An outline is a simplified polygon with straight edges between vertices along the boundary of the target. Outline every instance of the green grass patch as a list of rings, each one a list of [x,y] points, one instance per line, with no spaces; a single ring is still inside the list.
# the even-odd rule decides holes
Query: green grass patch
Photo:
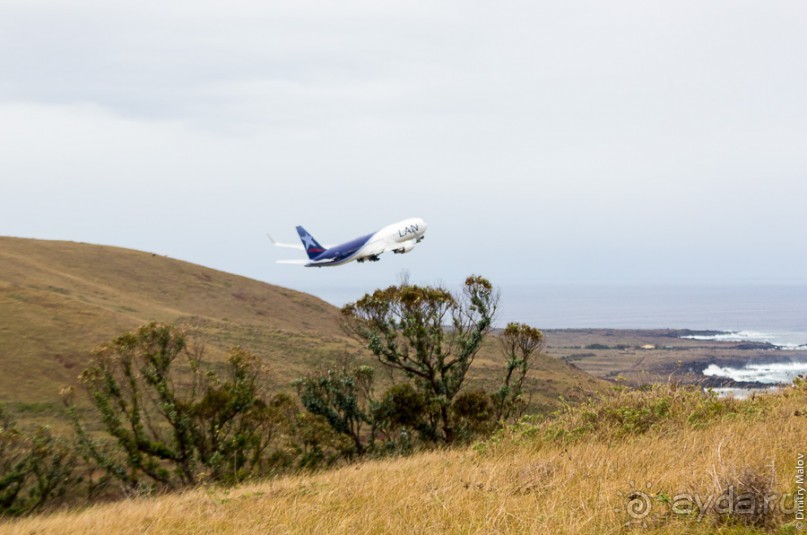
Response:
[[[684,386],[662,384],[638,389],[620,387],[609,393],[575,404],[565,403],[562,408],[544,416],[529,415],[518,422],[499,431],[489,439],[478,444],[477,449],[482,452],[506,443],[541,445],[541,442],[570,444],[585,440],[615,442],[630,437],[655,432],[659,433],[672,432],[685,427],[701,428],[736,419],[762,419],[770,416],[776,405],[776,395],[758,395],[742,400],[729,397],[720,397],[712,391],[693,386]],[[784,390],[781,395],[807,397],[807,382],[798,380],[793,386]]]

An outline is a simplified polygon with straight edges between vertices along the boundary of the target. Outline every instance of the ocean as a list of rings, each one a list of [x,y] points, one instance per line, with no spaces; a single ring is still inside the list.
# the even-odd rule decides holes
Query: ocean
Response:
[[[768,342],[783,349],[804,350],[804,358],[789,364],[747,366],[743,368],[709,368],[706,373],[745,380],[773,383],[790,382],[796,375],[807,374],[807,285],[571,285],[502,285],[497,327],[512,321],[526,323],[542,329],[588,328],[641,329],[665,328],[704,331],[720,331],[724,334],[701,337],[714,340]],[[311,292],[334,305],[341,306],[362,296],[366,290],[356,288],[320,288]]]
[[[807,345],[807,286],[751,285],[746,286],[690,285],[506,285],[500,286],[501,296],[497,325],[502,326],[512,321],[526,323],[542,329],[587,328],[642,329],[661,328],[723,331],[727,340],[743,340],[766,341],[783,347],[794,348]],[[305,290],[337,306],[356,300],[372,289],[356,286],[309,288]]]
[[[546,329],[565,328],[611,328],[626,329],[663,328],[722,331],[728,333],[723,339],[765,341],[783,347],[794,348],[807,345],[807,286],[704,286],[556,285],[502,287],[502,307],[500,322],[521,321]]]

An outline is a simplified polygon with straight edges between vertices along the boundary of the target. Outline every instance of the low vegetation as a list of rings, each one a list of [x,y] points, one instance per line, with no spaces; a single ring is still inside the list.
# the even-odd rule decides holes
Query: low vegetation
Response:
[[[13,533],[152,532],[250,532],[409,533],[413,532],[624,533],[800,533],[794,517],[797,457],[804,449],[803,431],[807,406],[807,381],[798,380],[793,387],[745,400],[719,398],[690,387],[664,385],[637,391],[619,390],[584,405],[568,407],[544,418],[527,417],[472,446],[437,450],[373,460],[309,474],[290,475],[228,488],[206,485],[181,494],[127,500],[76,511],[22,519],[0,525],[0,530]],[[592,414],[600,416],[592,426]]]

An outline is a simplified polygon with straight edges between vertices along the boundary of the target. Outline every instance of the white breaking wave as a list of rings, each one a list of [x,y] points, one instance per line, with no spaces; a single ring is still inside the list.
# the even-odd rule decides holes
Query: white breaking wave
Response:
[[[714,377],[724,377],[740,382],[757,382],[769,384],[779,384],[792,382],[798,375],[807,374],[807,362],[789,362],[785,363],[774,363],[748,364],[742,368],[726,367],[722,367],[715,364],[711,364],[703,371],[703,375]]]
[[[778,333],[776,334],[745,330],[728,332],[712,335],[696,335],[684,336],[681,338],[704,341],[733,342],[768,342],[775,346],[783,349],[800,350],[807,350],[807,344],[795,342],[794,334],[788,333]]]

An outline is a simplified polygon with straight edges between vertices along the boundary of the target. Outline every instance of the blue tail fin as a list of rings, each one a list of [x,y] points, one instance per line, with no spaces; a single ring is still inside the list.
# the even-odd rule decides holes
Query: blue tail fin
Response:
[[[296,229],[299,235],[309,259],[314,259],[326,250],[301,226],[297,226]]]

